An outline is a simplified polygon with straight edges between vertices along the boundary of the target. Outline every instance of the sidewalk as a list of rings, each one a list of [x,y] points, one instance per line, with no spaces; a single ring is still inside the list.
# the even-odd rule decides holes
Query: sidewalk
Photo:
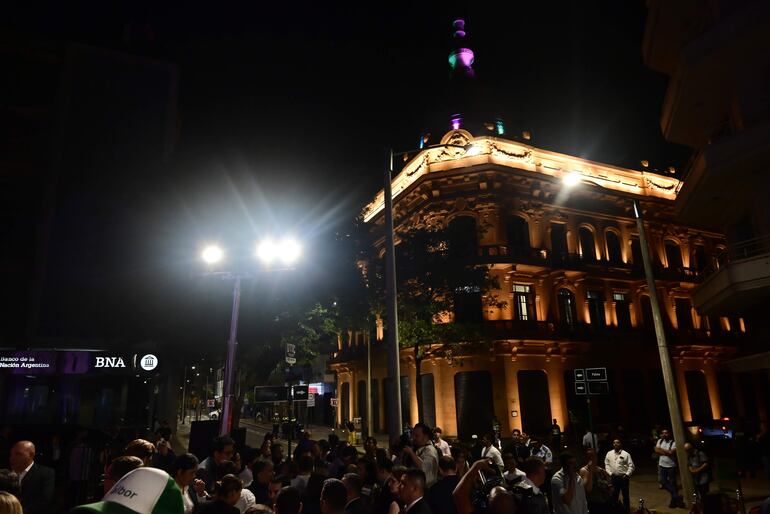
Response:
[[[669,496],[666,491],[658,488],[657,477],[654,472],[640,471],[632,477],[630,484],[630,491],[632,512],[637,508],[640,497],[645,500],[645,505],[652,513],[669,514],[688,514],[685,509],[668,509]],[[752,507],[759,504],[770,495],[770,488],[761,473],[758,478],[742,480],[742,486],[747,512]],[[261,444],[265,433],[272,432],[272,423],[256,422],[249,419],[241,419],[240,426],[247,429],[246,444],[258,448]],[[177,432],[172,439],[173,450],[178,454],[186,452],[188,447],[190,426],[189,422],[184,425],[178,425]],[[337,433],[341,440],[347,440],[348,434],[347,430],[335,430],[326,426],[309,425],[308,429],[315,439],[326,439],[330,433]],[[731,498],[735,498],[736,483],[722,484],[715,482],[711,484],[711,491],[715,492],[721,488]],[[388,440],[386,435],[375,434],[379,446],[387,448]],[[282,438],[275,441],[284,446],[285,451],[288,442]],[[363,447],[363,441],[358,441],[356,447],[362,451]],[[293,449],[297,441],[292,441]]]

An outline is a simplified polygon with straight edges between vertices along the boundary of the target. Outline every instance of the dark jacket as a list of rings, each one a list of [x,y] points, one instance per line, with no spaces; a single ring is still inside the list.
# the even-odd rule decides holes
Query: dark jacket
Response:
[[[211,502],[198,504],[193,512],[195,514],[241,514],[237,507],[231,506],[220,500],[218,500]]]
[[[413,505],[406,513],[409,514],[433,514],[433,512],[425,499],[426,498],[422,498]],[[438,514],[444,514],[442,513],[435,513]]]
[[[214,493],[214,488],[217,478],[217,466],[212,457],[208,457],[201,462],[196,473],[196,477],[205,483],[205,490],[210,494]]]
[[[366,502],[363,498],[359,497],[351,501],[346,505],[345,510],[345,514],[370,514],[371,510]]]
[[[434,513],[449,514],[456,514],[457,512],[453,497],[453,492],[455,488],[459,483],[460,477],[456,475],[450,475],[442,478],[435,483],[425,495],[425,499]]]
[[[43,514],[48,512],[53,497],[55,484],[55,475],[53,469],[34,463],[21,482],[21,493],[19,499],[21,503],[25,514]]]
[[[518,482],[513,488],[513,492],[516,503],[516,512],[523,514],[549,514],[549,509],[546,498],[541,489],[539,494],[535,494],[534,490],[531,485],[523,482]]]

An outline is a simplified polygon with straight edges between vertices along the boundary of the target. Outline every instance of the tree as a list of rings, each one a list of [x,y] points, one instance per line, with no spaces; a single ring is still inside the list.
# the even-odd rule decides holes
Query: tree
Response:
[[[396,259],[398,300],[399,344],[401,348],[412,348],[414,355],[417,380],[416,392],[418,408],[418,420],[423,421],[424,411],[421,382],[421,365],[424,359],[432,357],[443,357],[453,361],[468,345],[485,340],[482,309],[484,305],[504,306],[489,292],[498,286],[488,266],[475,263],[475,227],[470,234],[467,227],[451,225],[447,228],[414,227],[398,234],[399,241],[396,247]],[[372,301],[373,310],[383,315],[385,295],[383,260],[378,258],[377,265],[368,269],[368,281],[375,286]]]

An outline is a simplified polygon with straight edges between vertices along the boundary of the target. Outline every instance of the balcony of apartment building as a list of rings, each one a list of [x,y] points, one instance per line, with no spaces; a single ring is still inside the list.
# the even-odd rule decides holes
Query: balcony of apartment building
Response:
[[[709,273],[692,294],[693,305],[701,312],[705,314],[718,313],[722,314],[740,312],[770,295],[770,234],[737,242],[728,246],[724,253],[716,258],[712,266],[706,271]]]

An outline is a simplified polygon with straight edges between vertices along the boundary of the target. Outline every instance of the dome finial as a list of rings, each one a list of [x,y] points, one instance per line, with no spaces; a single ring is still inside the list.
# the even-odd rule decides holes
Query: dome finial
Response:
[[[464,46],[466,34],[465,29],[465,19],[457,18],[453,23],[453,49],[450,53],[448,59],[451,69],[451,77],[470,78],[474,77],[475,73],[472,67],[474,60],[474,54],[472,50]]]

